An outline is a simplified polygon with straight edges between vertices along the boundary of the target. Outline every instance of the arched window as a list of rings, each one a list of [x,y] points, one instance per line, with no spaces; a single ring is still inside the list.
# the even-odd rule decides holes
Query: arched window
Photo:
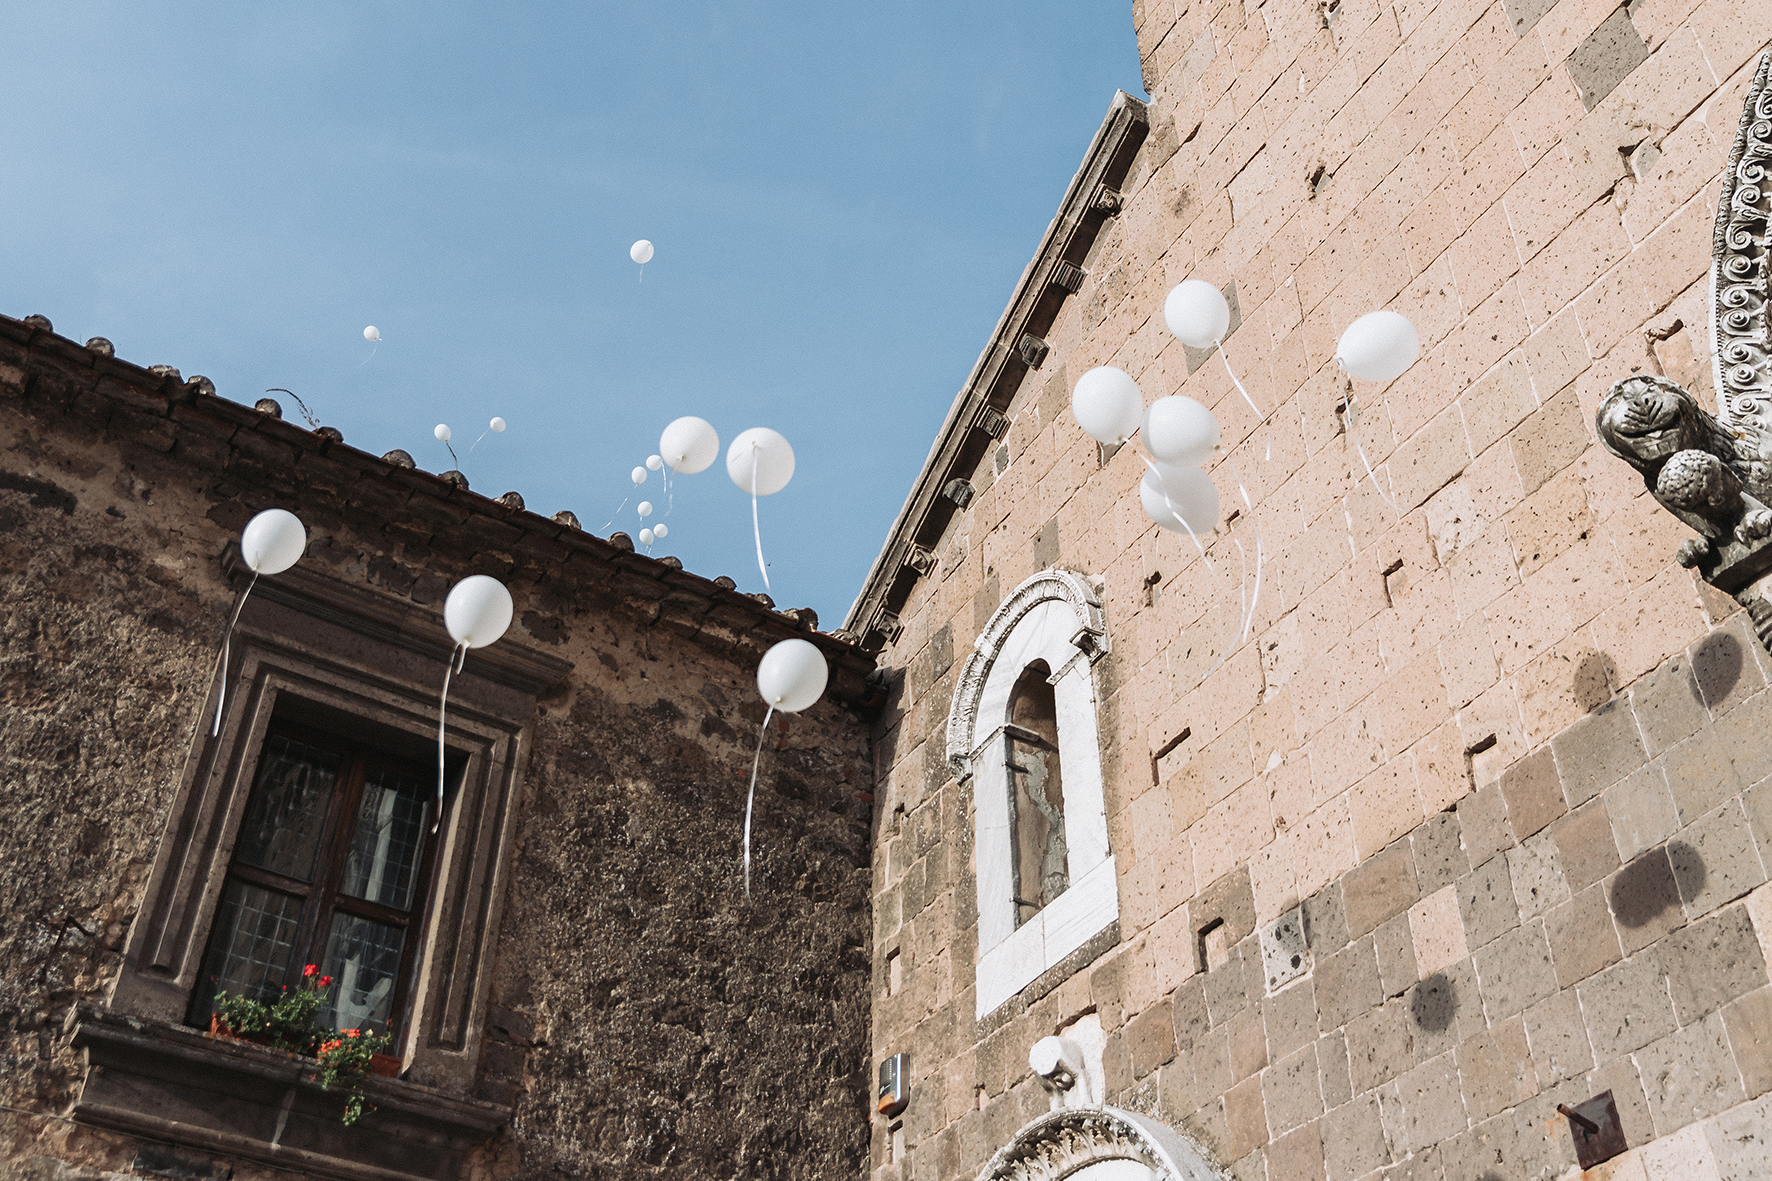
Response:
[[[1028,579],[995,611],[959,678],[948,720],[948,756],[957,779],[972,779],[976,818],[978,912],[977,1016],[991,1012],[1118,920],[1117,887],[1107,836],[1092,663],[1109,650],[1099,599],[1083,577],[1050,569]]]

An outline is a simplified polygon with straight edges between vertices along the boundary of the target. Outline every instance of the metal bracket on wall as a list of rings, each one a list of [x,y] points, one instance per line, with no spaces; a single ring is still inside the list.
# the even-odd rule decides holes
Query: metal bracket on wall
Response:
[[[1580,1169],[1590,1169],[1625,1152],[1627,1147],[1612,1092],[1608,1090],[1572,1108],[1565,1104],[1558,1104],[1557,1111],[1568,1119]]]

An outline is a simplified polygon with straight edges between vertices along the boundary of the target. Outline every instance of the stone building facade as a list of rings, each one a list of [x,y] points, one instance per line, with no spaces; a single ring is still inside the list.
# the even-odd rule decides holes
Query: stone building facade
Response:
[[[107,341],[67,341],[44,320],[0,319],[0,793],[0,1177],[50,1181],[106,1177],[848,1177],[865,1168],[869,949],[869,657],[802,611],[783,611],[661,559],[524,510],[520,496],[474,494],[459,475],[419,472],[402,452],[379,458],[282,419],[277,404],[228,402],[206,380],[120,362]],[[449,694],[449,794],[435,838],[409,823],[421,852],[392,1015],[401,1077],[369,1081],[370,1115],[345,1129],[340,1094],[321,1092],[300,1062],[206,1035],[205,976],[229,900],[264,878],[255,783],[278,741],[363,752],[373,767],[412,768],[414,807],[428,807],[437,774],[437,705],[449,648],[439,606],[451,583],[473,572],[506,581],[517,606],[508,636],[469,655]],[[772,726],[756,800],[754,901],[742,892],[737,843],[762,706],[753,677],[762,650],[791,635],[812,639],[831,662],[831,688],[819,706]],[[310,539],[301,563],[254,586],[229,645],[226,709],[215,727],[221,629],[248,586],[235,543],[251,515],[274,505],[298,514]],[[264,958],[272,990],[324,945],[289,937]]]
[[[1615,382],[1651,375],[1676,381],[1712,412],[1749,351],[1712,364],[1712,230],[1737,134],[1764,141],[1772,106],[1743,121],[1772,12],[1755,0],[1139,0],[1133,13],[1149,104],[1119,96],[948,419],[847,624],[878,652],[892,689],[875,737],[873,1060],[899,1062],[908,1086],[875,1122],[870,1166],[877,1181],[1066,1175],[1507,1181],[1574,1175],[1653,1181],[1772,1177],[1772,732],[1771,660],[1739,602],[1675,560],[1690,532],[1595,435],[1594,414]],[[1077,377],[1109,363],[1137,378],[1146,399],[1182,392],[1214,408],[1224,449],[1208,464],[1227,516],[1202,556],[1141,511],[1139,445],[1099,448],[1068,411]],[[1332,359],[1340,332],[1380,307],[1404,312],[1421,332],[1421,360],[1388,386],[1347,382]],[[1190,277],[1221,287],[1234,312],[1222,357],[1185,348],[1164,328],[1164,294]],[[1740,330],[1765,343],[1764,261],[1723,276],[1744,286]],[[1765,231],[1761,164],[1751,159],[1732,190],[1756,244]],[[1056,1035],[1080,1062],[1034,1070],[1029,1050]]]

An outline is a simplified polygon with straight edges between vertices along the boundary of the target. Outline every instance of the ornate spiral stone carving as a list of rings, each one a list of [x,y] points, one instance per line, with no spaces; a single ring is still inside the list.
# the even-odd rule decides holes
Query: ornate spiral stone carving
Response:
[[[1712,283],[1714,295],[1712,329],[1720,418],[1723,426],[1740,437],[1761,462],[1772,460],[1772,429],[1765,420],[1766,398],[1772,394],[1772,349],[1766,313],[1769,248],[1764,236],[1768,220],[1768,161],[1772,156],[1772,52],[1762,56],[1740,122],[1720,196],[1713,241]]]

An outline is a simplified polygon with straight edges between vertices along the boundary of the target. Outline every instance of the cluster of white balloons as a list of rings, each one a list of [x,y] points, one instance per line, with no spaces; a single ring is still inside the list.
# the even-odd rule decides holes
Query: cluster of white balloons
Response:
[[[1148,516],[1162,528],[1195,536],[1215,528],[1221,511],[1217,491],[1200,466],[1220,445],[1221,430],[1210,410],[1195,400],[1178,394],[1160,398],[1146,410],[1140,388],[1127,373],[1109,365],[1089,369],[1077,382],[1072,395],[1072,411],[1083,430],[1098,442],[1115,447],[1140,433],[1153,458],[1139,488],[1140,501]]]
[[[756,497],[772,495],[786,487],[795,471],[795,455],[786,437],[769,428],[752,427],[735,436],[726,453],[727,474],[739,488],[753,497],[753,522],[759,565],[766,589],[769,585],[767,566],[762,554]],[[704,419],[686,415],[670,422],[661,433],[658,454],[648,459],[647,467],[657,471],[660,462],[678,474],[694,475],[710,467],[720,453],[720,439],[714,427]],[[631,475],[636,485],[645,481],[646,470],[637,466]],[[639,514],[645,518],[652,510],[652,505],[642,501]],[[662,525],[653,528],[654,537],[664,536]]]
[[[1072,409],[1080,428],[1101,444],[1120,445],[1139,433],[1152,458],[1139,489],[1141,505],[1153,522],[1170,531],[1196,536],[1217,527],[1221,503],[1211,480],[1199,466],[1220,447],[1221,429],[1209,408],[1180,394],[1158,398],[1147,410],[1136,382],[1120,369],[1105,365],[1086,371],[1073,388]],[[1402,374],[1419,356],[1419,338],[1409,319],[1387,309],[1360,317],[1341,335],[1336,354],[1338,365],[1352,377],[1384,383]],[[1220,348],[1230,322],[1230,307],[1219,290],[1207,282],[1189,279],[1172,289],[1164,304],[1165,325],[1180,342],[1193,349]]]

